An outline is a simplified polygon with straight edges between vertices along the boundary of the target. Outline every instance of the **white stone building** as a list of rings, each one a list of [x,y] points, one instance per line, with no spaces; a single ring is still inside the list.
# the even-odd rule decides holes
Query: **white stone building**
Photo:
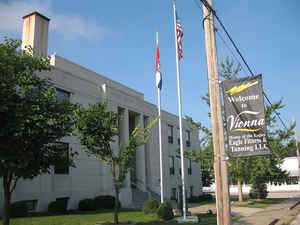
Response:
[[[300,175],[299,170],[300,167],[298,161],[298,157],[288,157],[286,158],[285,158],[280,166],[282,170],[286,171],[289,175],[289,179],[285,182],[277,182],[267,183],[267,188],[268,192],[289,192],[300,191],[300,181],[299,183]],[[203,192],[206,192],[210,193],[215,192],[215,183],[208,187],[203,187]],[[248,194],[251,190],[251,186],[243,183],[242,188],[244,194]],[[238,192],[238,186],[236,185],[230,185],[229,189],[231,194],[237,194]]]
[[[72,102],[86,106],[91,103],[108,100],[108,109],[122,114],[124,118],[121,122],[120,141],[128,141],[129,133],[138,123],[144,127],[157,116],[157,106],[145,101],[143,94],[59,56],[55,54],[51,56],[51,65],[55,66],[51,74],[52,81],[57,88],[60,98],[70,98]],[[75,162],[76,168],[54,168],[51,174],[41,175],[32,180],[20,180],[12,196],[12,202],[26,200],[31,209],[37,211],[46,211],[49,203],[58,199],[67,201],[68,209],[76,209],[80,200],[87,198],[93,198],[99,195],[114,195],[111,175],[107,175],[108,169],[101,161],[87,156],[76,137],[67,137],[64,141],[67,150],[79,152]],[[144,194],[160,193],[158,126],[157,123],[153,129],[151,141],[137,151],[136,158],[136,168],[127,177],[125,186],[121,192],[120,199],[123,207],[128,207],[138,200],[137,196]],[[179,125],[177,116],[168,112],[162,111],[162,133],[164,192],[165,199],[171,199],[175,197],[180,183],[180,161],[176,156],[176,151],[179,147],[177,131]],[[49,19],[35,12],[23,17],[23,25],[22,46],[31,45],[37,55],[47,55]],[[202,194],[200,165],[185,159],[185,178],[187,197]],[[198,133],[194,132],[187,122],[183,120],[183,130],[185,138],[184,148],[199,151],[198,141]],[[3,193],[2,186],[0,186],[0,214],[3,208]],[[133,182],[137,187],[132,187]]]

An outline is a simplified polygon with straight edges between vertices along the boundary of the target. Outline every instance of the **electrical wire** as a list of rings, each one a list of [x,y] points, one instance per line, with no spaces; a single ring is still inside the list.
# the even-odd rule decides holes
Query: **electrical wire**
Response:
[[[219,38],[223,43],[234,58],[239,64],[242,69],[245,73],[246,74],[247,74],[246,70],[244,68],[241,63],[233,52],[230,48],[229,46],[225,41],[220,34],[216,28],[216,32]]]
[[[254,74],[243,56],[235,43],[229,33],[220,19],[216,14],[216,11],[211,7],[207,1],[208,0],[200,0],[210,13],[214,14],[213,15],[217,20],[221,26],[223,30],[233,46],[240,57],[247,68],[252,77]],[[281,118],[279,113],[275,110],[274,111],[275,113],[278,118],[282,124],[285,129],[288,130],[287,126],[285,124]],[[264,91],[263,90],[263,94],[266,99],[271,106],[272,104],[270,100]],[[196,0],[194,0],[199,9],[201,9],[201,8],[198,3],[198,2],[196,3]]]

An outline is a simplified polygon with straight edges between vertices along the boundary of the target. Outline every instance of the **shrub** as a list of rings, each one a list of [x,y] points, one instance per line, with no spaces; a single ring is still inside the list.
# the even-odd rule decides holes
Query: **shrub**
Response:
[[[115,201],[115,197],[113,196],[98,196],[94,198],[95,202],[95,205],[96,209],[113,209],[114,207]],[[119,208],[121,208],[121,204],[119,200]]]
[[[250,198],[253,199],[265,199],[267,196],[268,195],[267,186],[265,183],[261,183],[255,182],[256,183],[252,184],[251,189],[249,195]]]
[[[28,216],[28,208],[25,201],[17,201],[19,202],[15,202],[11,204],[10,209],[10,213],[11,217],[24,217]]]
[[[167,202],[165,201],[161,204],[160,204],[159,208],[157,210],[157,215],[159,219],[164,220],[169,220],[173,218],[174,216],[172,206]]]
[[[52,201],[54,202],[50,202],[48,206],[48,212],[53,213],[62,213],[66,212],[67,208],[67,206],[65,202],[61,201]]]
[[[151,198],[149,198],[144,202],[143,209],[142,209],[145,214],[151,213],[155,213],[159,206],[159,204],[157,200],[153,198],[149,197]]]
[[[95,200],[93,199],[84,199],[80,201],[78,205],[78,210],[85,211],[94,211],[96,208],[95,204]]]
[[[213,200],[213,196],[210,194],[202,194],[204,195],[194,196],[188,199],[188,202],[191,203],[197,203],[209,200]]]

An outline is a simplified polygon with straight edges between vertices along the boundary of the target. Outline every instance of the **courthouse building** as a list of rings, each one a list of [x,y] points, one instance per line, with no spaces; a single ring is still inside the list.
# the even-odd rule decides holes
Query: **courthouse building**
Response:
[[[117,148],[120,141],[126,142],[131,131],[139,124],[144,127],[154,119],[158,113],[156,105],[145,101],[143,94],[66,59],[55,54],[51,56],[51,64],[54,68],[51,72],[51,79],[57,89],[59,99],[70,98],[71,102],[79,103],[85,106],[106,100],[108,104],[108,110],[117,112],[123,116],[120,126],[119,142],[115,143],[113,147]],[[99,195],[114,195],[112,176],[107,174],[109,168],[101,161],[87,155],[76,137],[66,137],[62,142],[68,152],[75,151],[79,153],[75,160],[75,168],[62,166],[53,167],[51,174],[43,174],[31,180],[19,180],[12,196],[12,202],[25,200],[32,211],[46,211],[49,203],[56,200],[66,201],[69,209],[76,209],[80,200],[87,198],[93,198]],[[158,197],[160,193],[159,150],[158,123],[152,129],[152,137],[146,145],[139,148],[136,154],[136,160],[135,167],[128,175],[125,182],[125,187],[121,190],[120,199],[123,207],[134,207],[139,198],[152,195]],[[179,133],[178,116],[162,110],[162,138],[163,160],[164,194],[165,199],[175,199],[181,181],[180,160],[176,151],[179,147]],[[22,47],[30,44],[34,49],[36,55],[47,55],[48,45],[48,33],[49,19],[39,13],[35,12],[23,17]],[[185,178],[187,197],[200,195],[202,191],[200,165],[185,159]],[[184,148],[199,151],[198,135],[185,120],[183,120]],[[3,210],[3,189],[1,184],[0,189],[0,214]]]

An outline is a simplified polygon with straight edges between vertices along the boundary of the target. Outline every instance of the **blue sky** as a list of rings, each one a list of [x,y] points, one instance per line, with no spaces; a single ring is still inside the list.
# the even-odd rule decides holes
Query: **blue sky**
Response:
[[[22,16],[34,11],[38,11],[50,18],[49,43],[49,54],[55,53],[129,87],[144,93],[146,101],[156,104],[157,98],[155,83],[155,30],[159,29],[159,39],[161,63],[161,69],[163,74],[162,109],[178,115],[176,70],[172,0],[159,0],[143,1],[139,0],[119,1],[107,1],[91,0],[87,1],[29,0],[24,1],[0,0],[0,40],[5,36],[21,39]],[[300,20],[296,13],[300,11],[300,2],[296,0],[269,0],[265,1],[253,0],[245,0],[239,1],[233,0],[223,1],[214,1],[214,7],[255,74],[263,74],[263,83],[264,91],[272,102],[282,99],[286,107],[280,111],[282,118],[288,126],[291,122],[294,114],[300,131],[299,77],[300,65],[299,41],[300,31]],[[201,98],[208,90],[204,34],[202,26],[202,10],[198,8],[195,0],[177,0],[177,11],[181,20],[184,34],[183,39],[183,59],[180,64],[181,68],[182,107],[183,115],[188,115],[210,127],[210,121],[207,116],[208,108]],[[217,36],[217,43],[219,63],[228,56],[232,58],[231,54]],[[249,76],[243,70],[241,76]],[[223,37],[229,45],[229,42],[222,33]]]

